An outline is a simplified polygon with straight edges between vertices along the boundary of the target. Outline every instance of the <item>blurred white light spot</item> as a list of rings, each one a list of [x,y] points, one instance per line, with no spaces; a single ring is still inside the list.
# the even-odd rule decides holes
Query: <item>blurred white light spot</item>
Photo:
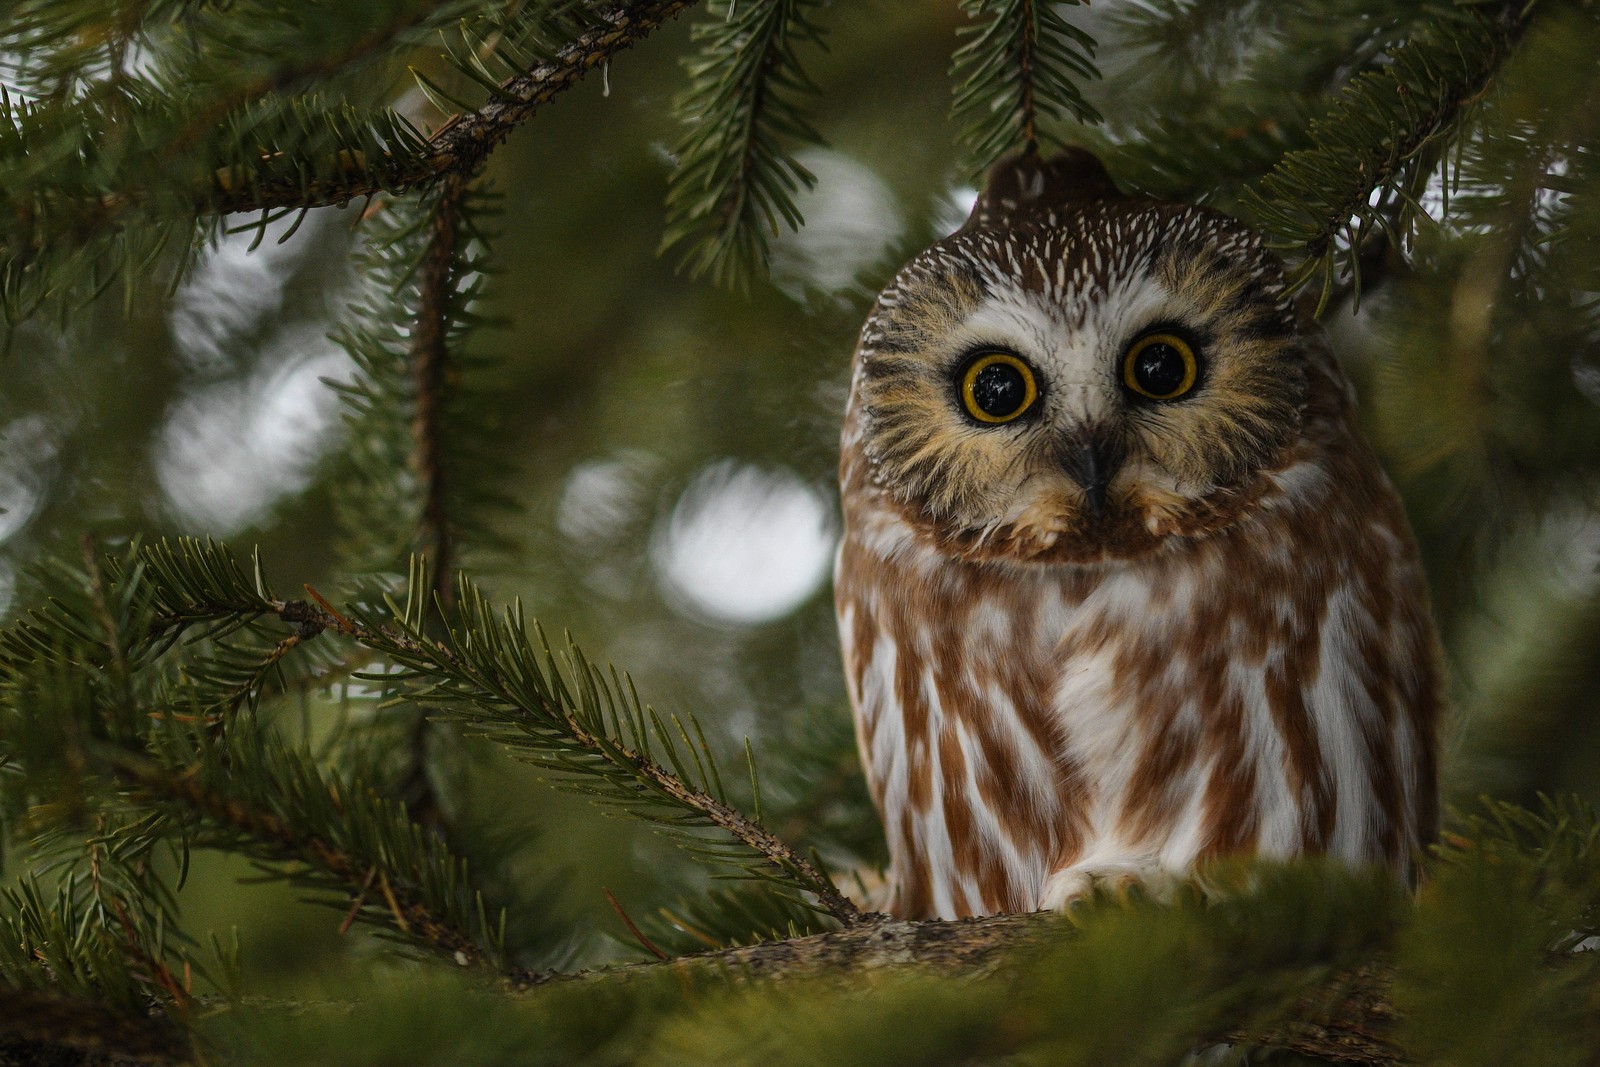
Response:
[[[302,352],[285,360],[266,359],[262,370],[246,378],[212,385],[183,400],[168,416],[157,448],[156,469],[161,488],[180,513],[209,532],[229,534],[260,518],[277,500],[306,486],[317,461],[332,442],[338,399],[320,378],[348,379],[352,369],[348,356],[331,348],[317,327],[308,327],[302,334],[288,338],[286,347]]]
[[[641,502],[644,469],[650,458],[643,452],[627,452],[615,457],[580,463],[571,470],[564,485],[556,512],[556,526],[562,534],[580,545],[611,541],[638,514]]]
[[[810,287],[834,295],[850,287],[861,272],[874,265],[903,233],[904,225],[896,199],[887,184],[865,165],[840,153],[813,148],[799,154],[798,161],[818,178],[815,188],[796,195],[796,203],[806,223],[799,231],[784,231],[773,244],[772,277],[777,285],[792,296],[801,296]]]
[[[686,488],[671,513],[656,527],[650,555],[669,597],[695,613],[722,622],[752,624],[777,619],[796,609],[826,579],[835,544],[835,527],[830,502],[791,471],[766,469],[722,460],[703,469]]]
[[[0,619],[6,618],[9,614],[15,592],[15,576],[13,568],[4,561],[0,561]]]
[[[26,526],[41,502],[48,479],[47,466],[54,458],[58,449],[57,437],[45,419],[38,415],[28,415],[17,419],[0,430],[0,510],[0,543],[4,542]]]
[[[1581,357],[1575,357],[1573,363],[1573,374],[1576,385],[1582,394],[1593,403],[1600,404],[1600,366],[1590,363],[1581,361]],[[1575,295],[1580,301],[1585,299],[1600,302],[1600,293],[1576,293]]]
[[[964,225],[976,204],[979,193],[975,187],[961,186],[950,190],[941,198],[938,204],[935,219],[936,231],[943,235],[950,235]]]
[[[173,297],[170,320],[176,347],[193,369],[218,373],[234,365],[235,339],[259,329],[267,318],[282,309],[293,262],[311,248],[311,232],[323,223],[326,212],[311,212],[293,239],[279,244],[278,239],[296,223],[293,214],[268,225],[266,236],[257,244],[255,229],[223,234],[206,250]]]

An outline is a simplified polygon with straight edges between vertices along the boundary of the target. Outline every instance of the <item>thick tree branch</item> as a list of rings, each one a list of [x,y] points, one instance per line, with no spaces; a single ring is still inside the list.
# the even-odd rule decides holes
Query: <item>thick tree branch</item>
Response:
[[[771,981],[853,976],[892,971],[980,979],[992,977],[1071,936],[1073,930],[1057,914],[1035,913],[949,921],[910,922],[874,917],[852,927],[817,935],[579,973],[522,974],[511,979],[516,986],[530,989],[558,982],[610,983],[655,975],[665,970],[693,979],[725,980],[729,976]],[[1282,1049],[1339,1063],[1394,1067],[1402,1062],[1387,1036],[1395,1016],[1386,996],[1387,978],[1381,973],[1367,970],[1339,976],[1301,999],[1287,1021],[1273,1029],[1211,1035],[1216,1040]]]
[[[589,71],[641,40],[697,0],[639,0],[619,5],[599,15],[601,23],[558,51],[554,59],[504,81],[494,99],[475,112],[454,116],[430,136],[428,155],[403,171],[393,183],[395,187],[427,186],[452,176],[470,176],[480,168],[492,151],[550,100],[581,80]],[[207,200],[206,209],[219,213],[262,211],[332,205],[384,191],[368,180],[365,161],[351,159],[346,173],[304,184],[298,179],[259,183],[234,182]]]
[[[1382,971],[1367,967],[1354,974],[1337,976],[1332,988],[1321,988],[1298,1002],[1290,1017],[1273,1030],[1257,1032],[1237,1032],[1226,1035],[1228,1042],[1283,1049],[1300,1055],[1338,1063],[1368,1065],[1372,1067],[1397,1067],[1405,1061],[1389,1038],[1397,1015],[1387,995],[1391,977]],[[1336,993],[1330,1008],[1328,993]]]
[[[832,977],[870,984],[873,975],[901,973],[976,980],[1005,980],[1005,970],[1073,935],[1058,915],[1034,913],[952,921],[905,922],[878,918],[830,933],[595,971],[513,975],[510,987],[530,995],[553,983],[615,984],[674,972],[690,989],[702,981],[719,984],[735,981],[781,982]],[[1337,976],[1302,999],[1284,1023],[1270,1030],[1211,1034],[1205,1040],[1280,1049],[1337,1063],[1395,1067],[1403,1062],[1388,1038],[1395,1017],[1386,995],[1386,976],[1366,970]],[[181,1045],[165,1045],[157,1055],[136,1059],[160,1030],[130,1034],[129,1062],[184,1063]],[[105,1060],[80,1059],[72,1063],[99,1063]]]
[[[111,1067],[115,1065],[159,1065],[189,1063],[189,1041],[183,1030],[164,1017],[132,1018],[111,1012],[95,1003],[37,991],[19,990],[0,985],[0,1067],[53,1064],[69,1067]]]
[[[915,968],[943,974],[981,976],[992,972],[1014,955],[1053,943],[1063,936],[1062,924],[1054,915],[1023,914],[948,921],[901,921],[874,915],[841,930],[782,941],[774,941],[592,971],[529,973],[513,977],[514,983],[530,988],[557,982],[607,982],[657,974],[663,969],[690,975],[724,973],[757,979],[798,979],[895,968]]]

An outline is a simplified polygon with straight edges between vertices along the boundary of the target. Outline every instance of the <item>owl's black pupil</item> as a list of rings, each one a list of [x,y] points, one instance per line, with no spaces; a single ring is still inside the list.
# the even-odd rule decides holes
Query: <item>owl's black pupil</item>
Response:
[[[978,371],[972,382],[972,398],[977,407],[986,414],[995,418],[1002,418],[1016,413],[1026,400],[1026,384],[1022,372],[1008,363],[993,363]]]
[[[1181,354],[1171,345],[1158,342],[1144,347],[1136,356],[1133,377],[1145,391],[1156,397],[1166,397],[1176,392],[1183,384],[1187,374],[1186,364]]]

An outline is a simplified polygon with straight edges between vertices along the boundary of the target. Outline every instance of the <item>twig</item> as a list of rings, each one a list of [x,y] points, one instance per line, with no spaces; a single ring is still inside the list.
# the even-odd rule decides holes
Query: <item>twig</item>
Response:
[[[296,631],[276,643],[272,649],[254,672],[231,691],[225,699],[229,711],[234,711],[262,684],[267,674],[305,639],[305,634]]]
[[[128,914],[125,903],[118,897],[109,895],[108,899],[123,933],[125,949],[130,957],[145,966],[149,972],[145,977],[147,984],[159,987],[166,995],[180,1016],[186,1011],[190,1000],[190,993],[186,983],[180,984],[164,961],[151,954],[141,942],[136,929]]]
[[[355,624],[345,617],[317,590],[308,583],[304,583],[302,587],[321,609],[329,615],[347,632],[353,632]]]
[[[110,608],[105,589],[93,534],[85,532],[80,538],[80,548],[89,585],[90,598],[93,605],[96,617],[103,630],[109,663],[120,687],[126,692],[129,676],[128,664],[121,643],[115,618]]]
[[[431,596],[438,609],[448,613],[455,604],[455,587],[451,578],[455,549],[454,525],[450,517],[444,419],[450,381],[449,325],[456,310],[458,277],[457,264],[462,202],[467,193],[468,179],[459,173],[446,177],[433,203],[427,244],[418,267],[418,302],[409,357],[414,407],[411,423],[412,449],[410,463],[423,493],[416,539],[431,576]],[[408,811],[417,822],[442,832],[443,807],[429,773],[428,739],[435,729],[422,709],[412,709],[413,719],[407,740],[408,769],[399,787]],[[432,623],[438,620],[431,605],[424,616]]]
[[[858,907],[834,887],[830,879],[793,848],[754,820],[710,795],[695,789],[645,755],[608,740],[603,742],[557,706],[546,710],[559,714],[570,739],[578,745],[627,765],[634,775],[683,806],[700,812],[709,822],[767,859],[772,865],[804,881],[826,911],[847,926],[863,921]],[[386,629],[373,629],[353,622],[333,610],[299,601],[270,601],[281,619],[313,630],[330,629],[376,649],[393,649],[433,662],[469,679],[484,691],[519,707],[518,700],[502,692],[440,642],[426,642]]]
[[[308,834],[273,813],[254,808],[215,789],[209,788],[193,778],[130,755],[118,762],[117,773],[144,792],[178,802],[219,824],[272,844],[348,884],[357,893],[365,891],[370,865],[312,834]],[[471,936],[436,914],[403,885],[396,889],[385,880],[382,888],[401,929],[439,949],[444,954],[468,966],[486,970],[491,962]]]
[[[370,867],[350,908],[338,929],[339,936],[346,936],[358,917],[361,909],[365,902],[367,895],[378,872],[378,867],[375,865]]]
[[[603,893],[614,912],[639,944],[660,960],[666,960],[671,957],[651,941],[634,922],[621,905],[609,888],[603,888]]]
[[[449,0],[429,0],[398,14],[391,22],[374,28],[337,53],[319,56],[300,64],[289,64],[278,70],[240,85],[211,103],[190,119],[167,146],[174,156],[185,152],[209,130],[235,110],[272,93],[279,92],[320,77],[329,77],[371,54],[410,29],[424,22]]]
[[[418,306],[409,359],[415,402],[411,425],[413,445],[411,464],[424,490],[419,539],[432,579],[432,592],[445,612],[454,606],[455,592],[450,574],[454,560],[453,528],[448,511],[447,479],[443,420],[449,383],[448,327],[455,310],[457,276],[456,263],[461,207],[467,188],[467,178],[454,172],[445,179],[433,205],[428,243],[418,268]]]
[[[394,891],[386,874],[380,872],[379,879],[379,886],[398,928],[404,933],[410,933],[411,925]]]
[[[511,133],[557,95],[576,84],[586,73],[641,40],[697,0],[639,0],[619,5],[599,14],[600,23],[558,51],[552,60],[502,82],[494,98],[477,111],[454,116],[431,135],[428,155],[402,170],[390,185],[395,188],[429,185],[452,176],[471,176]],[[218,213],[333,205],[384,191],[368,179],[366,161],[350,159],[346,171],[333,177],[304,183],[299,178],[230,183],[230,188],[208,192],[203,207]]]
[[[1035,60],[1036,44],[1034,37],[1035,23],[1034,0],[1024,0],[1022,20],[1023,27],[1021,44],[1019,52],[1019,75],[1022,92],[1020,102],[1024,140],[1023,152],[1028,155],[1036,155],[1038,151],[1037,122],[1033,65]]]

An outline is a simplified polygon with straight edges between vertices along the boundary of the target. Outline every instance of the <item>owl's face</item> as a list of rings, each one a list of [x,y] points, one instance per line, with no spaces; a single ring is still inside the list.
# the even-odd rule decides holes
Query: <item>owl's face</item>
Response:
[[[987,193],[966,227],[913,260],[882,295],[861,336],[854,388],[855,432],[874,481],[950,547],[971,557],[1073,562],[1133,557],[1156,550],[1173,537],[1199,535],[1229,525],[1249,507],[1262,478],[1297,434],[1306,386],[1304,355],[1278,262],[1252,232],[1228,217],[1196,207],[1118,197],[1107,183],[1092,198],[1043,199],[1035,206]]]

